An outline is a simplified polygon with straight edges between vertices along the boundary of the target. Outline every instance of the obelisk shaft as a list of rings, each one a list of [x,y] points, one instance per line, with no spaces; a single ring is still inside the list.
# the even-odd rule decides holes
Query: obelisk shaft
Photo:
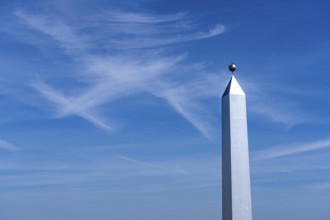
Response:
[[[248,143],[246,108],[246,103],[245,94],[234,77],[233,75],[222,97],[222,220],[252,220],[251,199],[250,176],[249,162]]]

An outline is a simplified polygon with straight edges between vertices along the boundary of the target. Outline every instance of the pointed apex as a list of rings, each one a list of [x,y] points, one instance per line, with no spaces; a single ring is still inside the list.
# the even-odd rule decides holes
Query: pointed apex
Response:
[[[223,94],[223,96],[225,96],[229,94],[241,95],[245,95],[244,91],[242,89],[237,81],[234,76],[232,76]]]

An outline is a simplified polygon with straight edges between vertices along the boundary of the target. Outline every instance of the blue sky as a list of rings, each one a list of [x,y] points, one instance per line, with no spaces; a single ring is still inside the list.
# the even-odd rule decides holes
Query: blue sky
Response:
[[[238,65],[236,77],[247,94],[247,100],[253,207],[254,220],[285,220],[293,219],[308,220],[328,220],[330,216],[330,115],[329,59],[330,55],[329,2],[317,0],[293,1],[172,1],[143,0],[131,1],[72,0],[44,1],[2,1],[0,11],[0,130],[0,220],[69,220],[73,219],[88,220],[155,220],[198,220],[203,219],[212,220],[221,219],[221,154],[220,97],[230,77],[227,67],[232,61]]]

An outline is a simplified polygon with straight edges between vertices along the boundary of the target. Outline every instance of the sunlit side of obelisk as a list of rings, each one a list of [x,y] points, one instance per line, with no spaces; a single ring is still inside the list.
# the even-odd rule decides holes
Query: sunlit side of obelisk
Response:
[[[244,92],[233,75],[230,80],[222,97],[222,220],[252,220],[251,199],[250,177],[248,143],[247,122],[246,109],[246,100]],[[231,64],[229,68],[232,73],[236,70],[235,64]]]

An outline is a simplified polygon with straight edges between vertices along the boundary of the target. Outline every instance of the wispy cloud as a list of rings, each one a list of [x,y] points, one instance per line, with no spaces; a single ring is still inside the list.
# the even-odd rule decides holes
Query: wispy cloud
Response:
[[[301,144],[295,144],[294,146],[290,145],[284,145],[270,148],[270,149],[265,150],[257,152],[253,154],[253,159],[256,160],[262,160],[275,158],[293,155],[310,151],[312,151],[330,147],[330,140],[328,139],[323,139],[325,140],[321,140],[313,142]]]
[[[115,157],[132,163],[140,165],[151,168],[154,168],[162,172],[163,173],[164,171],[167,172],[183,174],[187,174],[189,173],[183,170],[184,169],[177,168],[173,169],[168,167],[164,167],[151,163],[138,160],[134,159],[131,158],[126,156],[120,155],[115,155]]]
[[[113,128],[109,125],[104,120],[99,118],[94,112],[94,114],[90,113],[88,108],[84,106],[80,106],[79,108],[70,107],[75,104],[73,103],[72,102],[72,98],[68,97],[66,97],[58,92],[54,90],[47,85],[41,81],[36,82],[38,83],[33,84],[33,87],[38,91],[45,97],[50,101],[52,101],[57,106],[58,110],[58,117],[62,117],[70,115],[77,115],[98,126],[107,130],[112,130]]]
[[[47,156],[42,154],[37,156],[29,154],[22,155],[20,158],[13,158],[0,161],[0,170],[7,171],[0,178],[1,189],[9,189],[19,187],[25,192],[26,187],[37,186],[41,188],[44,186],[50,187],[45,191],[52,191],[58,189],[58,186],[64,186],[74,190],[81,187],[88,186],[92,182],[102,185],[107,182],[112,185],[111,189],[100,187],[97,189],[118,192],[133,192],[170,191],[180,189],[188,189],[198,187],[213,187],[219,185],[219,158],[212,155],[184,156],[179,156],[159,158],[155,160],[144,159],[140,161],[140,156],[129,157],[122,154],[109,154],[108,148],[101,149],[101,152],[95,152],[93,148],[89,148],[88,152],[92,155],[84,160],[72,160],[71,155],[69,158],[61,157],[53,157],[46,160],[41,160],[40,157]],[[73,152],[73,155],[86,156],[86,152]],[[45,150],[45,154],[50,153]],[[120,182],[124,184],[116,185]]]
[[[16,10],[15,14],[26,27],[39,32],[51,38],[60,47],[65,50],[66,53],[70,53],[76,51],[82,52],[89,48],[88,39],[84,36],[79,36],[75,33],[79,30],[69,25],[59,17],[43,16],[32,15],[21,10]]]
[[[134,49],[153,48],[203,39],[213,37],[221,34],[225,32],[225,26],[221,24],[216,24],[208,30],[200,31],[196,31],[196,27],[197,25],[192,16],[184,12],[168,15],[157,15],[149,13],[138,13],[113,11],[89,20],[89,28],[91,28],[99,35],[99,39],[107,45],[111,49]]]
[[[246,79],[245,84],[247,92],[249,95],[247,100],[249,105],[248,110],[252,113],[256,115],[260,118],[264,118],[270,121],[284,125],[287,128],[291,128],[294,126],[304,123],[313,123],[317,122],[317,117],[313,117],[301,107],[301,103],[298,103],[296,98],[298,95],[302,96],[305,94],[297,92],[294,88],[283,85],[278,85],[266,84],[258,82],[258,80],[252,82]]]
[[[77,21],[79,24],[75,26],[70,25],[59,17],[41,15],[33,15],[18,9],[14,14],[18,17],[27,25],[54,39],[58,45],[69,52],[76,50],[115,49],[134,49],[157,48],[174,44],[204,39],[217,36],[225,32],[225,26],[219,23],[215,25],[207,30],[203,31],[196,30],[196,23],[185,13],[180,13],[172,15],[159,15],[143,13],[115,12],[110,12],[100,15],[93,15],[93,17],[86,17],[84,22]],[[93,35],[89,34],[88,31],[93,32]]]
[[[0,138],[0,149],[6,150],[9,151],[14,151],[18,149],[17,147],[10,143],[4,140],[1,140]]]
[[[186,119],[193,125],[206,137],[210,139],[212,131],[209,122],[201,117],[199,116],[204,115],[204,116],[208,114],[206,110],[201,106],[194,101],[193,100],[191,95],[185,94],[189,91],[185,88],[171,88],[173,89],[168,89],[164,91],[158,91],[157,95],[165,99],[173,108],[176,111]]]
[[[119,40],[113,39],[115,40],[109,40],[109,44],[113,45],[113,48],[120,49],[133,49],[150,48],[162,46],[165,46],[173,44],[182,43],[192,41],[199,40],[216,36],[221,34],[225,31],[225,27],[223,25],[217,24],[216,26],[212,28],[205,32],[199,32],[191,34],[181,35],[169,38],[151,38],[153,37],[147,38],[135,38],[128,41],[126,39],[125,41]]]
[[[129,96],[145,93],[156,96],[166,101],[169,105],[173,109],[195,127],[206,138],[211,139],[214,132],[212,120],[212,116],[202,101],[209,97],[218,97],[222,82],[220,74],[216,75],[205,71],[202,65],[194,63],[185,64],[185,54],[169,55],[166,49],[171,45],[213,37],[225,32],[225,26],[218,24],[203,31],[199,30],[196,20],[193,16],[185,12],[167,15],[157,15],[150,13],[135,13],[119,11],[112,11],[92,16],[86,15],[84,22],[74,19],[68,21],[54,15],[36,14],[31,14],[21,10],[15,13],[26,29],[33,30],[39,38],[45,38],[54,43],[75,61],[82,71],[72,75],[78,81],[84,81],[88,85],[73,88],[75,93],[66,97],[60,87],[51,86],[40,80],[32,86],[48,100],[52,102],[57,106],[56,117],[66,117],[75,114],[102,128],[109,130],[115,129],[115,125],[107,121],[104,116],[95,113],[101,106]],[[298,124],[312,122],[312,117],[299,109],[299,104],[285,97],[274,97],[275,92],[255,82],[251,83],[246,79],[247,92],[249,92],[249,111],[268,120],[285,125],[288,129]]]
[[[114,127],[106,122],[101,116],[96,114],[96,109],[104,104],[112,102],[125,97],[147,92],[163,99],[207,138],[211,138],[212,126],[207,120],[209,113],[202,104],[200,100],[206,97],[218,96],[216,88],[217,84],[214,75],[204,73],[200,65],[192,64],[184,65],[184,55],[176,55],[170,56],[165,53],[153,50],[136,51],[136,49],[159,48],[173,44],[203,39],[216,36],[224,32],[224,26],[219,24],[205,32],[196,31],[195,22],[185,13],[180,13],[173,15],[157,15],[142,13],[112,12],[86,20],[90,22],[81,22],[77,25],[73,25],[57,17],[42,15],[34,15],[21,11],[16,11],[15,15],[20,19],[26,28],[36,31],[44,37],[55,43],[68,55],[78,62],[83,72],[78,75],[79,80],[84,80],[90,84],[83,88],[81,86],[74,95],[67,96],[58,89],[54,89],[41,80],[37,80],[32,86],[42,95],[56,106],[56,116],[63,117],[75,114],[104,129],[110,130]],[[113,48],[120,49],[133,49],[131,54],[125,52],[114,55]],[[183,80],[177,80],[175,75],[180,73],[181,77],[191,70],[190,77]],[[102,41],[102,45],[97,44]]]

